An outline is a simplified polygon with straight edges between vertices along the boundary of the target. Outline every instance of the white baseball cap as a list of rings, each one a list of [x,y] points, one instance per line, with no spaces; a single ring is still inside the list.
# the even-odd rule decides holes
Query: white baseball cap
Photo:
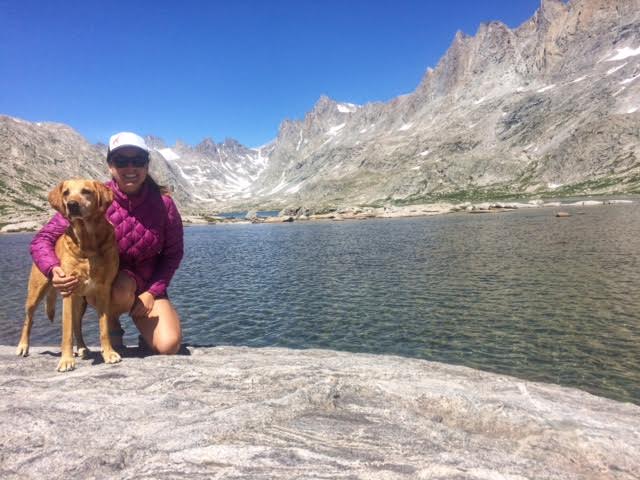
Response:
[[[110,137],[109,144],[109,152],[112,152],[122,147],[131,146],[139,148],[145,151],[145,152],[149,152],[149,149],[145,142],[143,138],[136,134],[131,132],[120,132]]]

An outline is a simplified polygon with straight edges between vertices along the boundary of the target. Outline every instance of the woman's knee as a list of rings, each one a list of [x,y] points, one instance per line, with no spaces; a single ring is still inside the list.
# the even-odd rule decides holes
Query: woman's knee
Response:
[[[182,342],[181,325],[180,317],[168,299],[157,299],[149,316],[144,318],[134,318],[134,321],[145,338],[152,340],[151,346],[154,351],[159,354],[172,355],[178,353]]]
[[[180,349],[181,342],[182,338],[179,332],[167,332],[158,338],[154,339],[154,343],[153,348],[156,353],[164,355],[173,355],[177,353]]]

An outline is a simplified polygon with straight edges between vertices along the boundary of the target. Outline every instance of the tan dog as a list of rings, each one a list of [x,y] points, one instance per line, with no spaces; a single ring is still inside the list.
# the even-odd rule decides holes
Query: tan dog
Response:
[[[70,226],[56,242],[55,250],[65,274],[77,276],[79,282],[73,293],[63,299],[61,358],[56,369],[61,372],[74,370],[73,338],[75,334],[78,348],[78,355],[85,358],[88,351],[83,339],[81,324],[87,301],[96,306],[99,316],[100,338],[103,358],[106,363],[117,363],[122,359],[111,345],[108,332],[108,319],[111,295],[111,285],[118,272],[119,258],[114,228],[105,217],[106,210],[113,200],[113,195],[110,189],[101,183],[90,180],[75,179],[62,182],[48,194],[50,204],[70,221]],[[42,299],[47,294],[46,310],[49,319],[53,320],[55,307],[56,291],[49,280],[34,264],[31,270],[25,307],[26,315],[20,341],[16,353],[23,356],[28,356],[30,335],[35,309]]]

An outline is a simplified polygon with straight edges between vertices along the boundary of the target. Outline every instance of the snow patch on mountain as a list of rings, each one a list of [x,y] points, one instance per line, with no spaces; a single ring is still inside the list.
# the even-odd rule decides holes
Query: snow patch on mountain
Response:
[[[156,150],[165,160],[170,161],[174,161],[180,158],[181,157],[170,148],[161,148],[163,149],[158,149]]]
[[[299,139],[296,147],[296,151],[300,151],[299,150],[304,141],[303,134],[302,130],[300,130],[299,135]]]
[[[297,193],[305,182],[303,181],[289,188],[284,193],[291,194]]]
[[[337,105],[337,108],[340,113],[354,113],[358,110],[358,106],[352,103],[343,103]]]
[[[608,76],[612,74],[622,68],[627,65],[627,62],[624,63],[624,64],[614,67],[610,69],[606,72],[607,77]]]
[[[272,195],[279,192],[281,190],[286,187],[288,183],[285,178],[285,172],[282,172],[281,179],[280,177],[280,182],[272,190],[268,192],[268,195]]]
[[[608,62],[622,60],[634,56],[640,55],[640,47],[635,49],[628,47],[618,48],[616,54],[610,58],[607,59]]]
[[[176,166],[178,170],[178,172],[182,178],[186,180],[190,183],[193,183],[191,176],[190,176],[187,174],[185,172],[182,167],[178,164],[175,164],[175,168]]]
[[[326,135],[333,136],[335,136],[339,134],[340,130],[341,130],[345,127],[346,123],[342,123],[342,124],[335,126],[331,127],[326,133]]]
[[[621,85],[625,85],[630,83],[634,81],[639,78],[640,78],[640,74],[639,74],[632,77],[625,79],[620,82]]]

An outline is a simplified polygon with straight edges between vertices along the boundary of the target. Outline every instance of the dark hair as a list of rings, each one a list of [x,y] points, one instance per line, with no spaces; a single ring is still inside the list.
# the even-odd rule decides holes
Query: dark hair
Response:
[[[152,189],[156,190],[162,195],[166,195],[171,196],[171,191],[167,186],[158,184],[148,171],[147,173],[147,179],[146,181]],[[112,165],[111,158],[112,151],[108,149],[107,154],[107,164]],[[150,156],[149,152],[140,149],[147,158],[148,162],[150,160]]]
[[[171,194],[170,190],[167,186],[158,184],[148,172],[147,175],[147,181],[151,188],[155,189],[160,192],[161,195],[166,195],[170,196]]]

